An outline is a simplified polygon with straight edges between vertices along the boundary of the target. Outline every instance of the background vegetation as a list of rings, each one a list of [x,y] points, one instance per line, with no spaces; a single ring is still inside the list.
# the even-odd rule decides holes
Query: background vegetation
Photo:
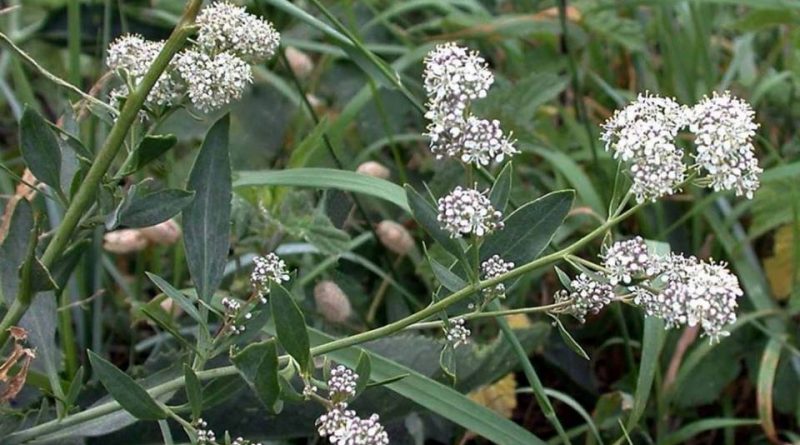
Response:
[[[800,166],[797,129],[800,76],[800,2],[793,0],[672,0],[480,1],[476,0],[316,1],[252,0],[248,9],[272,21],[283,36],[281,54],[255,70],[255,83],[230,111],[230,149],[234,180],[285,185],[235,188],[231,250],[222,289],[235,295],[246,295],[252,255],[277,250],[297,272],[291,284],[316,342],[390,323],[424,307],[436,285],[420,243],[409,256],[398,256],[377,242],[372,229],[383,219],[397,220],[423,241],[426,236],[402,208],[364,195],[287,186],[312,184],[319,176],[272,179],[242,172],[314,167],[354,170],[368,159],[385,165],[394,183],[426,184],[439,197],[462,179],[460,166],[435,160],[428,150],[420,110],[422,57],[439,41],[458,41],[483,53],[498,78],[488,97],[476,104],[481,115],[498,119],[519,141],[510,203],[524,203],[554,190],[575,189],[576,203],[552,244],[562,246],[591,230],[607,213],[618,168],[598,139],[600,122],[645,89],[691,104],[713,91],[730,90],[752,103],[761,126],[756,146],[765,172],[753,201],[692,189],[640,211],[616,230],[667,242],[673,250],[729,261],[745,292],[732,336],[713,349],[689,331],[668,331],[660,350],[648,350],[640,309],[617,304],[581,325],[563,320],[574,341],[547,316],[514,318],[513,325],[550,396],[558,418],[577,443],[630,443],[762,443],[800,440],[799,258],[800,246]],[[14,402],[0,406],[0,436],[90,406],[107,393],[88,363],[88,348],[151,387],[182,374],[181,360],[191,349],[178,338],[193,338],[192,318],[159,305],[165,298],[144,272],[162,277],[178,289],[190,286],[183,244],[153,245],[125,255],[104,251],[102,226],[76,254],[75,269],[45,330],[25,386]],[[50,72],[105,100],[104,48],[120,33],[137,32],[150,39],[166,39],[180,17],[182,0],[124,1],[8,0],[0,20],[0,30]],[[439,366],[440,332],[433,331],[398,334],[367,345],[371,352],[420,373],[408,378],[411,394],[375,387],[359,399],[358,406],[381,414],[394,443],[486,443],[468,430],[480,426],[446,421],[449,403],[421,402],[428,380],[453,384]],[[87,152],[95,153],[107,135],[110,123],[93,115],[76,123],[69,102],[78,99],[4,46],[0,58],[0,107],[1,205],[6,208],[29,190],[17,181],[24,169],[17,129],[25,104],[82,139]],[[475,324],[472,344],[458,350],[456,388],[543,439],[560,440],[527,387],[514,351],[499,339],[494,321]],[[207,382],[203,417],[218,429],[262,440],[313,442],[313,423],[320,410],[307,403],[287,403],[280,415],[270,417],[240,377],[228,376]],[[181,109],[160,124],[158,133],[177,137],[176,147],[120,185],[126,187],[147,177],[166,187],[183,188],[203,136],[220,115],[198,116]],[[164,442],[159,424],[116,413],[63,431],[71,443],[143,444]],[[547,305],[560,284],[554,270],[543,270],[516,281],[503,304],[511,308]],[[329,323],[312,296],[314,285],[323,278],[335,281],[349,297],[355,312],[345,323]],[[47,214],[46,231],[56,226],[64,208],[40,195],[32,204]],[[403,374],[373,358],[373,378]],[[652,391],[642,386],[642,374],[653,377]],[[346,349],[333,360],[355,361]],[[633,410],[641,420],[623,429]],[[596,255],[600,243],[594,243],[583,255]],[[52,403],[57,394],[66,395],[68,403]],[[184,403],[182,391],[170,404]]]

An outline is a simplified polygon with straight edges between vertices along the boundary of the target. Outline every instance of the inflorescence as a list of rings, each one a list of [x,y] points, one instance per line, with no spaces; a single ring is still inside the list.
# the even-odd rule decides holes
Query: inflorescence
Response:
[[[481,278],[484,280],[492,279],[511,271],[515,267],[514,263],[503,259],[498,255],[494,255],[481,263]],[[505,297],[505,286],[502,282],[498,284],[484,289],[483,294],[487,301],[499,297]]]
[[[270,291],[270,283],[280,284],[289,280],[290,276],[287,270],[285,262],[273,253],[268,253],[267,255],[254,258],[255,265],[250,277],[251,284],[254,289],[261,297],[262,303],[266,303],[266,296]]]
[[[245,8],[223,1],[208,4],[199,14],[196,22],[198,29],[196,44],[190,46],[176,56],[161,75],[146,99],[147,107],[168,107],[180,105],[185,97],[198,110],[205,113],[217,110],[241,98],[243,92],[253,79],[251,65],[263,62],[274,55],[280,40],[280,35],[269,22],[246,12]],[[125,97],[141,82],[153,61],[163,48],[164,42],[149,41],[136,34],[120,36],[108,48],[107,66],[122,75],[123,84],[111,91],[110,96],[113,105],[120,107]]]
[[[499,121],[482,119],[471,114],[470,109],[471,101],[485,97],[495,78],[483,58],[475,51],[471,51],[452,42],[439,45],[425,57],[424,84],[428,99],[425,117],[430,121],[426,134],[430,139],[430,149],[437,158],[455,158],[465,163],[480,166],[487,166],[491,161],[500,162],[518,152],[510,135],[505,135],[500,127]]]
[[[466,327],[464,318],[458,318],[450,319],[449,326],[444,326],[445,337],[450,345],[454,348],[456,348],[461,345],[468,343],[471,330]]]
[[[603,125],[602,139],[615,157],[628,164],[632,183],[632,191],[639,202],[654,201],[659,198],[675,193],[686,179],[690,169],[707,175],[705,179],[715,191],[732,190],[738,196],[752,197],[759,184],[760,167],[755,156],[752,139],[758,126],[754,121],[754,112],[747,103],[726,92],[707,97],[691,108],[681,105],[671,98],[666,98],[644,93],[624,108],[615,112]],[[684,163],[684,151],[674,143],[679,132],[687,128],[694,136],[697,153],[693,155],[696,164],[687,167]]]
[[[318,418],[315,422],[319,435],[328,439],[331,444],[338,445],[389,445],[388,435],[383,427],[377,414],[373,414],[366,418],[360,418],[354,410],[348,409],[348,402],[355,397],[357,383],[359,376],[351,370],[341,365],[332,369],[328,383],[329,400],[325,402],[328,410]]]
[[[208,427],[208,423],[201,418],[198,418],[193,424],[195,427],[195,432],[197,439],[197,445],[218,445],[215,433]],[[231,445],[262,445],[261,442],[255,442],[245,439],[242,437],[236,437],[231,443]]]
[[[487,195],[489,190],[482,192],[475,189],[457,187],[451,193],[438,200],[438,220],[442,227],[449,232],[452,238],[457,238],[466,235],[473,235],[481,237],[503,228],[502,213],[493,207]]]

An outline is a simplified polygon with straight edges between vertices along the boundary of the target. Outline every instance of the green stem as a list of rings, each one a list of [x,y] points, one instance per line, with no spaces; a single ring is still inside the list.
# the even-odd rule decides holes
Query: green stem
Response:
[[[81,89],[80,55],[81,47],[81,28],[80,5],[79,0],[69,0],[67,7],[68,31],[69,74],[70,82],[78,88]]]
[[[190,0],[180,21],[138,86],[128,97],[115,123],[65,214],[62,221],[40,260],[48,270],[56,261],[67,246],[81,219],[97,198],[97,192],[102,180],[121,148],[129,128],[135,122],[147,96],[176,53],[182,49],[186,40],[194,31],[193,23],[201,5],[202,0]],[[28,288],[27,292],[20,292],[17,298],[21,305],[14,304],[5,316],[0,324],[0,350],[4,346],[8,338],[7,328],[16,325],[25,313],[33,296]]]
[[[566,248],[533,261],[494,278],[485,280],[473,285],[468,286],[412,315],[384,326],[349,337],[336,340],[311,348],[311,356],[318,356],[390,335],[434,315],[475,292],[524,274],[560,260],[584,246],[613,226],[634,213],[645,204],[639,204],[608,221]],[[5,443],[9,445],[23,443],[90,420],[118,411],[121,407],[115,400],[91,408],[60,420],[53,420],[31,428],[17,432],[7,437]],[[155,398],[182,388],[185,382],[182,376],[150,388],[147,392]],[[197,377],[202,381],[237,374],[237,369],[231,365],[197,372]],[[288,360],[288,356],[283,356],[279,359],[284,363]]]
[[[479,312],[471,313],[458,317],[468,321],[481,319],[485,318],[502,317],[510,315],[548,312],[572,305],[572,300],[535,307],[530,307],[514,309]],[[421,329],[440,328],[445,324],[441,321],[432,321],[428,322],[421,322],[413,324],[407,327],[406,330],[416,330]]]

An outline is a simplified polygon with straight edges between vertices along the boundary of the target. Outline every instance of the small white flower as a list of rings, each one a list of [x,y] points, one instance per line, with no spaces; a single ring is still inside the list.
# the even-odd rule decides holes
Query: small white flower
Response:
[[[242,315],[241,313],[242,305],[238,300],[230,297],[224,297],[221,302],[224,309],[224,314],[227,321],[230,332],[235,335],[241,334],[247,329],[243,322],[252,318],[252,314],[248,312]],[[239,321],[240,315],[243,320]]]
[[[215,434],[212,430],[208,429],[208,423],[201,418],[198,418],[194,423],[196,428],[197,440],[198,445],[211,445],[215,443],[216,438]]]
[[[446,340],[455,348],[461,345],[468,343],[471,332],[465,325],[465,320],[462,318],[457,318],[449,320],[449,326],[444,328]]]
[[[607,277],[612,285],[623,284],[630,284],[633,278],[645,278],[655,275],[659,272],[660,262],[658,258],[649,253],[646,243],[642,238],[637,236],[631,239],[617,242],[608,248],[601,256],[602,260],[602,264],[608,271]]]
[[[379,421],[379,416],[375,414],[366,419],[359,418],[353,410],[347,410],[347,403],[337,403],[327,412],[318,418],[315,423],[320,436],[327,437],[330,443],[336,445],[389,445],[388,435]]]
[[[222,52],[213,56],[195,50],[188,50],[181,53],[177,58],[177,68],[180,75],[188,86],[188,94],[193,105],[199,110],[206,113],[219,109],[240,98],[248,84],[252,83],[252,73],[251,66],[241,59],[227,52]]]
[[[271,23],[247,12],[244,7],[237,6],[226,1],[219,1],[211,4],[202,9],[196,20],[199,29],[197,41],[200,46],[212,53],[229,52],[249,62],[255,63],[268,59],[274,55],[280,40],[280,36]]]
[[[251,284],[255,290],[263,296],[269,293],[269,288],[271,281],[279,284],[288,281],[290,278],[285,262],[273,253],[269,253],[262,257],[254,257],[254,263],[255,265],[250,278]],[[265,299],[262,298],[262,302],[266,302]]]
[[[337,403],[342,402],[355,397],[358,380],[359,376],[355,372],[344,366],[340,365],[330,370],[330,376],[328,380],[328,387],[329,397],[332,402]]]
[[[494,208],[486,195],[488,191],[481,192],[475,189],[467,189],[457,186],[451,193],[438,200],[438,220],[444,229],[448,231],[453,238],[471,234],[481,237],[503,228],[502,213]]]
[[[694,133],[697,150],[695,157],[697,164],[707,172],[714,190],[733,190],[738,197],[744,195],[750,200],[755,190],[759,187],[759,176],[763,170],[759,167],[752,142],[758,124],[754,122],[754,112],[748,103],[730,95],[729,91],[719,94],[715,93],[710,97],[706,97],[693,107],[691,113],[690,131]]]
[[[164,47],[164,41],[149,41],[136,34],[129,34],[120,37],[109,45],[106,63],[109,68],[116,71],[124,71],[135,88],[139,84],[154,60]],[[161,75],[149,93],[145,104],[152,106],[173,106],[184,92],[184,88],[175,71],[177,66],[172,62]],[[128,96],[129,90],[128,85],[124,84],[111,91],[110,98],[115,107],[120,108],[121,98]]]
[[[494,278],[504,274],[512,270],[516,265],[512,262],[503,260],[499,255],[494,255],[481,263],[481,271],[482,279],[485,280]],[[494,286],[483,290],[484,296],[488,299],[492,299],[498,297],[504,297],[505,293],[505,287],[503,283],[500,283]]]
[[[571,304],[562,311],[570,314],[582,323],[584,322],[587,314],[596,314],[604,307],[614,300],[615,296],[613,288],[610,284],[600,282],[591,278],[585,274],[583,272],[570,282],[571,292],[564,290],[560,291],[555,294],[555,299],[556,303],[567,301],[571,301]]]
[[[463,103],[472,100],[485,97],[489,88],[494,81],[494,77],[483,58],[476,52],[450,42],[438,45],[424,59],[424,86],[429,97],[433,102],[445,97],[453,98]]]

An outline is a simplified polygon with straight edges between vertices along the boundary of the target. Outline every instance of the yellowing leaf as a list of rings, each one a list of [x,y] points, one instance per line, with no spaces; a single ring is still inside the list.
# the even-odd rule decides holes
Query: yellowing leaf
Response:
[[[507,375],[495,383],[477,389],[469,394],[469,398],[475,402],[488,408],[509,419],[517,405],[516,393],[517,383],[514,374],[512,373]]]
[[[797,269],[799,265],[795,257],[795,248],[794,229],[792,225],[783,225],[776,231],[774,243],[773,256],[768,258],[764,259],[764,266],[771,289],[776,298],[780,300],[786,299],[791,293],[793,289],[793,283],[795,276],[800,276]]]

